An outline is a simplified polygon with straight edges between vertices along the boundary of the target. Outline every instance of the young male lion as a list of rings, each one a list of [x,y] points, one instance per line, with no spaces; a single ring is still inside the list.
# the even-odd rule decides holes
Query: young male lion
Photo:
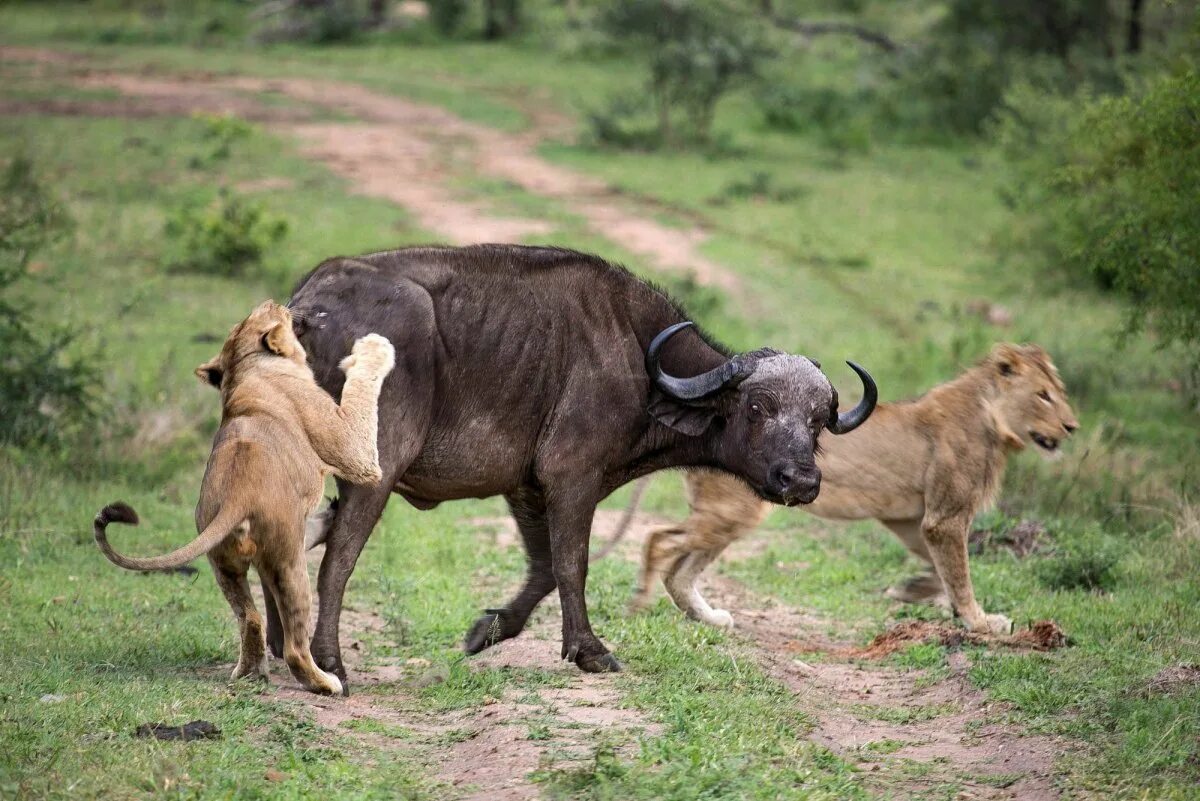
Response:
[[[284,633],[284,658],[293,675],[310,691],[331,695],[343,691],[338,678],[317,668],[307,644],[310,591],[304,553],[305,519],[321,499],[325,475],[330,472],[354,483],[375,484],[381,479],[377,450],[377,405],[381,384],[394,365],[394,347],[384,338],[373,333],[358,340],[340,366],[346,375],[340,406],[316,384],[303,348],[293,333],[291,313],[284,307],[267,300],[233,328],[219,355],[196,369],[197,376],[221,390],[222,419],[204,477],[195,516],[199,536],[189,544],[158,558],[129,558],[114,551],[105,538],[109,522],[138,523],[135,511],[121,501],[105,507],[95,518],[94,535],[101,550],[112,563],[131,570],[168,570],[207,554],[219,585],[232,608],[240,628],[240,655],[232,677],[267,676],[263,619],[253,603],[247,576],[252,564],[277,603]]]
[[[930,565],[928,572],[888,591],[891,597],[908,602],[947,599],[972,632],[1008,633],[1012,622],[1003,615],[985,613],[975,599],[967,561],[967,535],[974,516],[995,500],[1008,456],[1032,444],[1046,458],[1058,457],[1058,445],[1078,427],[1059,374],[1046,352],[1036,345],[998,344],[982,362],[955,379],[910,402],[879,404],[871,418],[853,433],[822,441],[817,461],[823,477],[819,497],[805,509],[823,518],[846,520],[876,518],[894,532],[911,552]],[[689,616],[715,626],[733,626],[729,612],[711,608],[695,586],[699,574],[732,542],[752,531],[771,510],[738,479],[714,472],[694,472],[687,475],[691,513],[683,523],[654,530],[646,541],[639,590],[633,605],[637,609],[649,601],[655,580],[661,576],[674,603]]]

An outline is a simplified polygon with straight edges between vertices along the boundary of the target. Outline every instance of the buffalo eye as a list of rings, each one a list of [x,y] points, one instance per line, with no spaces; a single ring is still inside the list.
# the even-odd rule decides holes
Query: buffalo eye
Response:
[[[760,419],[763,414],[761,405],[758,403],[751,403],[750,408],[750,415],[752,419]]]

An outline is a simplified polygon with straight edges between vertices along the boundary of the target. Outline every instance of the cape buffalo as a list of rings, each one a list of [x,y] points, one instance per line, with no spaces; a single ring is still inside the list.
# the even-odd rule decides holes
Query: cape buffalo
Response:
[[[318,664],[346,682],[337,633],[343,593],[358,556],[393,491],[421,510],[447,500],[504,495],[519,530],[529,562],[525,584],[505,608],[487,610],[465,637],[469,654],[520,633],[535,606],[557,586],[563,615],[562,656],[586,671],[619,671],[620,665],[590,628],[584,594],[592,519],[597,502],[631,479],[670,466],[712,467],[738,475],[766,500],[789,505],[813,501],[820,488],[813,450],[822,427],[841,434],[861,424],[873,410],[876,394],[870,375],[853,364],[865,387],[864,399],[851,411],[838,415],[836,393],[813,360],[768,349],[732,356],[697,330],[664,293],[600,258],[564,249],[480,244],[472,247],[419,247],[326,261],[300,281],[291,301],[295,325],[320,384],[338,398],[344,376],[337,366],[357,338],[378,331],[395,345],[396,366],[383,385],[379,408],[379,454],[384,480],[377,488],[339,482],[339,503],[326,532],[327,548],[319,573],[319,617],[311,649]],[[268,598],[269,639],[276,648],[279,628]]]

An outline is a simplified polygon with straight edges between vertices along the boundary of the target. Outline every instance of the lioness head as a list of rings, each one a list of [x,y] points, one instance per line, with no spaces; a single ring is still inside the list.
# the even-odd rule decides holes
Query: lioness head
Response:
[[[221,389],[224,380],[236,372],[240,364],[249,357],[259,354],[269,354],[305,364],[306,353],[293,331],[291,312],[287,308],[269,300],[256,307],[245,320],[233,327],[219,354],[196,368],[195,373],[203,381]]]
[[[1043,457],[1053,459],[1060,455],[1059,445],[1078,428],[1078,421],[1068,401],[1065,387],[1055,366],[1046,352],[1036,344],[1019,345],[1002,343],[995,346],[983,364],[992,372],[994,385],[999,389],[991,402],[991,407],[1004,437],[1013,447],[1022,448],[1031,443]]]

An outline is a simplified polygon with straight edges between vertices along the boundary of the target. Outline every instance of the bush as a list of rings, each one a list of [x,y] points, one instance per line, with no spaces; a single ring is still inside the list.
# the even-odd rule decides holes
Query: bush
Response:
[[[204,126],[203,139],[207,150],[202,154],[196,155],[189,160],[189,166],[195,169],[202,169],[230,157],[234,143],[250,136],[254,129],[249,122],[229,114],[202,115],[197,116]]]
[[[100,380],[97,372],[85,358],[73,358],[69,355],[78,333],[72,329],[34,322],[25,304],[11,297],[15,288],[29,277],[29,262],[34,253],[64,236],[71,225],[63,208],[40,186],[30,160],[20,157],[11,160],[0,176],[0,408],[0,442],[19,445],[46,444],[61,440],[75,428],[94,419],[99,409],[93,390]]]
[[[803,87],[785,83],[773,83],[758,91],[758,104],[768,127],[777,130],[815,133],[822,144],[840,153],[864,153],[870,150],[872,137],[872,107],[875,99],[868,92],[862,91],[847,93],[828,87]]]
[[[601,26],[618,42],[636,47],[638,52],[649,53],[648,89],[657,113],[658,137],[664,145],[691,142],[706,143],[710,141],[712,121],[718,101],[730,90],[756,76],[761,62],[770,54],[763,29],[755,16],[720,0],[611,0],[601,14]],[[683,127],[679,126],[678,114],[683,115]]]
[[[468,0],[431,0],[429,4],[430,20],[433,26],[441,35],[449,37],[457,33],[461,26],[469,8]]]
[[[231,277],[244,275],[253,268],[259,267],[267,250],[283,239],[288,229],[287,222],[281,218],[270,215],[260,203],[243,199],[223,189],[215,200],[203,208],[185,207],[167,221],[166,233],[176,244],[172,266],[178,269]]]
[[[1200,370],[1200,166],[1200,74],[1193,68],[1179,75],[1160,78],[1134,96],[1089,99],[1074,103],[1048,100],[1028,90],[1014,94],[1014,112],[1006,117],[999,131],[1000,142],[1019,176],[1011,197],[1028,229],[1027,239],[1014,244],[1037,254],[1045,268],[1074,282],[1086,281],[1126,297],[1130,307],[1123,330],[1127,335],[1151,327],[1162,344],[1179,343],[1190,353],[1190,368]]]

